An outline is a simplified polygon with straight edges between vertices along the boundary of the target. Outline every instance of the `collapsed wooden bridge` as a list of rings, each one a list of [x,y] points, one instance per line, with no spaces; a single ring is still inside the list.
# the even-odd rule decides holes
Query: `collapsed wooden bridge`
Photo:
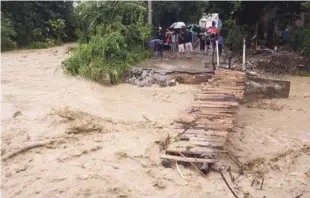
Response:
[[[212,164],[218,161],[217,154],[225,152],[225,146],[228,134],[233,128],[234,116],[237,112],[239,107],[239,100],[243,98],[245,77],[244,72],[222,69],[218,69],[209,81],[200,85],[200,91],[195,96],[195,102],[190,110],[181,118],[176,122],[175,127],[178,133],[170,143],[165,150],[165,152],[161,157],[162,159],[194,163],[205,163]]]

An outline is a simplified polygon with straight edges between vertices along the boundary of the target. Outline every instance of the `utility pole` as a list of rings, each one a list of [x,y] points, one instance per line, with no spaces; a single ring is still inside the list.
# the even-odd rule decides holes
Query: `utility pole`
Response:
[[[152,1],[150,0],[148,0],[148,23],[151,27],[152,25]]]

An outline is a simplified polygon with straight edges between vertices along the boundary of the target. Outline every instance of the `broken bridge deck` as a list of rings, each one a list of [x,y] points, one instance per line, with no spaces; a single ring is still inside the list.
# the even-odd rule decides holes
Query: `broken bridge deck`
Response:
[[[209,81],[200,85],[199,93],[196,93],[195,97],[195,101],[190,110],[181,118],[175,122],[175,129],[178,133],[167,147],[164,154],[160,157],[163,159],[186,162],[211,163],[215,163],[217,160],[217,154],[225,152],[225,146],[227,139],[228,133],[232,130],[234,119],[239,107],[239,100],[243,98],[245,79],[245,73],[237,71],[221,69],[218,69]]]

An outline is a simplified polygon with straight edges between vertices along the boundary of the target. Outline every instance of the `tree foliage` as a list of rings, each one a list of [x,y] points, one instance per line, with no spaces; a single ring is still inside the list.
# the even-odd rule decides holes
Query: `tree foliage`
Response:
[[[174,22],[178,21],[182,21],[186,23],[198,23],[198,22],[208,5],[208,2],[204,1],[154,1],[153,4],[153,24],[156,26],[163,26],[161,27],[167,28]]]
[[[148,51],[144,49],[144,43],[150,39],[150,27],[145,23],[146,13],[146,8],[143,2],[103,1],[97,1],[95,2],[82,2],[77,5],[76,13],[81,23],[80,29],[81,35],[80,43],[70,58],[66,60],[65,65],[68,72],[73,75],[79,75],[96,81],[100,81],[108,74],[112,82],[116,83],[120,81],[125,71],[133,64],[149,56]]]
[[[16,43],[14,40],[15,35],[16,37],[16,33],[13,27],[11,20],[9,19],[1,13],[1,50],[8,50],[12,49],[16,47]]]
[[[66,42],[75,40],[75,19],[73,11],[73,2],[49,1],[6,1],[1,3],[1,12],[12,22],[12,26],[16,34],[14,40],[17,44],[17,46],[22,47],[26,46],[34,42],[40,42],[46,43],[50,40],[54,39],[59,42],[62,41]],[[55,28],[56,23],[59,28]],[[2,22],[1,28],[3,28],[3,24]]]

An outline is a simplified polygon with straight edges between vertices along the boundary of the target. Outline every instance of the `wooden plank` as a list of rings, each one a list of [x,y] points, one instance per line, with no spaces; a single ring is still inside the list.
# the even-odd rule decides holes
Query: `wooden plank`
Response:
[[[195,116],[195,117],[199,119],[200,118],[207,118],[214,119],[229,118],[233,118],[232,114],[220,113],[216,113],[216,114],[212,112],[208,111],[200,111],[196,113]]]
[[[209,126],[203,125],[198,125],[191,128],[196,129],[203,129],[207,130],[220,131],[224,131],[222,130],[227,131],[231,131],[232,129],[232,125],[231,127],[229,126],[230,127],[224,126],[213,126],[207,125]]]
[[[226,108],[227,109],[238,109],[239,107],[239,105],[238,104],[234,105],[224,104],[215,104],[217,103],[213,104],[212,102],[204,102],[206,103],[200,102],[196,102],[194,106],[193,104],[192,106],[197,108],[201,107],[206,108],[211,108],[218,109],[216,108],[222,109]]]
[[[161,155],[160,157],[163,159],[165,159],[179,161],[197,163],[215,163],[219,160],[213,159],[196,158],[182,157],[177,156],[167,155]]]
[[[236,106],[240,104],[236,101],[211,101],[209,102],[202,102],[202,104],[209,105],[207,104],[214,105],[236,105]]]
[[[177,154],[181,153],[202,155],[205,154],[211,154],[222,153],[226,153],[228,152],[222,149],[213,148],[197,147],[193,147],[189,149],[183,148],[172,148],[168,147],[166,151],[166,153],[173,153]]]
[[[188,130],[183,134],[187,136],[188,135],[197,135],[197,137],[200,136],[222,136],[226,137],[228,134],[228,132],[226,131],[218,131],[206,130],[208,131],[201,129],[198,130],[194,129],[190,129]],[[183,130],[184,129],[180,129],[179,132],[182,132]]]
[[[169,148],[189,148],[195,146],[211,148],[216,147],[224,147],[224,146],[226,142],[217,142],[213,141],[215,142],[207,141],[203,142],[193,141],[194,142],[190,141],[177,141],[179,142],[174,142],[169,145]]]
[[[188,144],[170,145],[168,148],[173,150],[174,149],[180,148],[184,150],[185,151],[192,151],[191,149],[194,147],[200,147],[202,149],[223,149],[225,144],[219,144],[213,143],[215,144],[211,144],[205,143],[207,144],[203,144],[195,143],[197,144],[192,143],[190,144]]]
[[[199,118],[196,123],[199,124],[199,123],[204,124],[213,124],[211,125],[218,124],[231,125],[233,123],[233,119],[231,118],[220,118],[211,120],[207,118]]]
[[[214,108],[199,106],[194,106],[195,108],[199,108],[205,112],[217,114],[221,113],[224,114],[236,114],[237,112],[237,110],[233,109],[229,109],[225,108],[227,109],[223,108],[225,109]]]
[[[209,130],[213,130],[220,131],[218,130],[222,129],[222,131],[231,130],[232,128],[231,124],[221,123],[215,123],[203,121],[199,122],[199,120],[196,124],[196,125],[191,126],[190,129],[198,129]],[[184,126],[182,125],[175,125],[175,128],[178,129],[184,129]]]
[[[197,137],[184,135],[184,136],[181,137],[179,141],[184,142],[191,142],[195,141],[200,142],[206,142],[210,141],[215,142],[220,142],[218,143],[224,142],[225,144],[227,136],[225,137],[221,136],[217,136],[209,137],[211,136],[207,137],[209,136],[201,137]]]
[[[198,141],[212,140],[216,141],[220,141],[225,140],[227,136],[196,136],[193,134],[185,134],[180,137],[182,138],[188,138],[191,142],[191,140]]]

